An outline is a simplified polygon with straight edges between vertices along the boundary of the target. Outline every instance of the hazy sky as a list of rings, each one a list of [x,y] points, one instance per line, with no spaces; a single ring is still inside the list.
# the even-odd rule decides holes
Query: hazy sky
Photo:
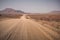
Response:
[[[11,8],[24,11],[27,12],[31,12],[35,13],[36,11],[36,13],[43,12],[41,13],[48,12],[55,10],[59,10],[60,12],[60,0],[0,0],[0,10],[3,9],[7,8]]]

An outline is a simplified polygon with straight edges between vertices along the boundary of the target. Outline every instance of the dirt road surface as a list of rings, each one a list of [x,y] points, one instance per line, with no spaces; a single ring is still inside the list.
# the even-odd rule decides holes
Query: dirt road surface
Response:
[[[54,30],[51,30],[55,28],[51,28],[47,26],[47,27],[40,24],[35,21],[34,21],[30,19],[26,19],[26,15],[24,15],[19,19],[12,19],[0,21],[0,40],[59,40],[60,38],[59,39],[60,35]]]

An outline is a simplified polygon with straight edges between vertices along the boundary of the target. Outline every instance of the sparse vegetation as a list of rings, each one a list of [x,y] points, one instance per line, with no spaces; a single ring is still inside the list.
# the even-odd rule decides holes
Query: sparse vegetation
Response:
[[[38,15],[40,14],[36,15],[27,15],[30,16],[31,19],[40,20],[51,21],[60,21],[60,15],[52,15],[42,14]]]
[[[19,18],[23,15],[21,14],[9,14],[5,15],[7,14],[2,14],[2,17],[0,14],[0,18]]]
[[[31,20],[32,19],[33,19],[37,22],[40,23],[40,24],[45,26],[45,24],[55,28],[58,29],[59,33],[60,33],[59,29],[60,31],[60,15],[43,15],[45,14],[41,15],[42,14],[39,15],[27,15],[27,18],[29,16]]]

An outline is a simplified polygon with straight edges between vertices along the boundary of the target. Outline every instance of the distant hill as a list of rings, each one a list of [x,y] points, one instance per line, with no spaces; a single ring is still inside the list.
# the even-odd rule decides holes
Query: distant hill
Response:
[[[13,17],[17,18],[15,17],[20,18],[20,16],[21,16],[26,13],[20,10],[16,10],[11,8],[7,8],[5,9],[0,11],[0,17],[6,17],[15,18]]]
[[[24,14],[24,12],[20,10],[16,10],[11,8],[7,8],[5,9],[0,11],[0,14]]]
[[[50,12],[50,14],[59,14],[60,16],[60,11],[54,11]]]

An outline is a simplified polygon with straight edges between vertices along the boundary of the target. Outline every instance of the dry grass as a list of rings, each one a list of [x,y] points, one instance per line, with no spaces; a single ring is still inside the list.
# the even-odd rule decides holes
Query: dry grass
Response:
[[[27,15],[27,19],[28,18],[30,17],[31,20],[32,19],[39,23],[43,25],[48,25],[57,29],[58,29],[58,30],[60,34],[60,15],[46,15],[44,14],[40,15],[42,14],[39,14],[35,15]],[[28,16],[29,16],[29,17],[28,17]]]
[[[20,18],[22,15],[23,14],[0,14],[0,18]]]
[[[36,15],[28,15],[26,16],[30,16],[31,19],[40,20],[51,21],[60,21],[60,15],[54,15],[42,14],[38,14]]]
[[[7,14],[3,14],[1,15],[0,13],[0,21],[12,19],[20,19],[22,15],[23,14],[17,14],[11,15],[13,14],[9,14],[5,15]]]

